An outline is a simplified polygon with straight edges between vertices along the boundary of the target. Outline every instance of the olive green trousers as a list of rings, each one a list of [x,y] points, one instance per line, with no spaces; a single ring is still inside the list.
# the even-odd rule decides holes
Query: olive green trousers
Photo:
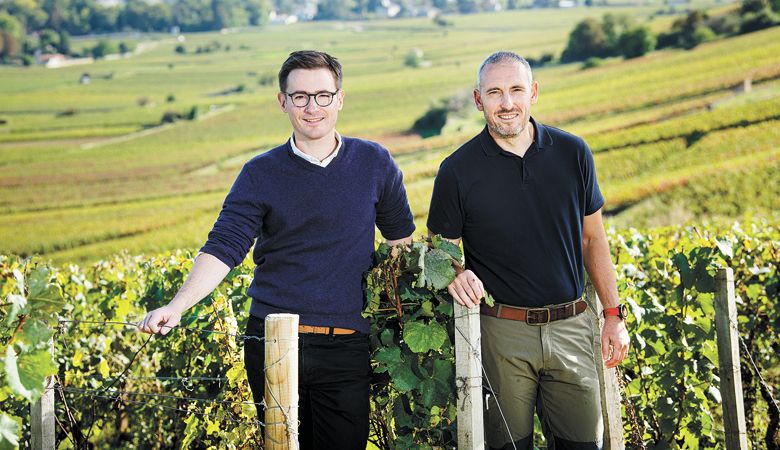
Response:
[[[486,405],[485,424],[486,441],[491,449],[533,448],[534,413],[537,412],[550,448],[561,449],[598,449],[602,446],[603,430],[598,377],[595,364],[600,363],[601,355],[594,355],[594,339],[598,339],[595,317],[587,310],[576,316],[542,325],[529,325],[523,322],[481,315],[481,345],[485,376],[483,386],[489,395]]]

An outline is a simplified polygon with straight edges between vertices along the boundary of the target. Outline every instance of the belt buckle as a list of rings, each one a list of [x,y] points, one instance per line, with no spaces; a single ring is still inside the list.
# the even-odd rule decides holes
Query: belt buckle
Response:
[[[549,323],[551,317],[549,308],[531,308],[526,311],[526,323],[529,325],[543,325]],[[543,316],[544,320],[541,320]]]

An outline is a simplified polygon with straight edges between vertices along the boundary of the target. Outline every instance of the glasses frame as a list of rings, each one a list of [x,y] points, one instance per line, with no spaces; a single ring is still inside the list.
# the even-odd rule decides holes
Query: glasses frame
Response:
[[[284,92],[285,96],[289,97],[291,102],[295,107],[300,108],[304,108],[308,106],[313,98],[316,105],[323,108],[330,106],[338,93],[341,89],[336,89],[338,90],[332,92],[328,91],[319,91],[315,93],[310,93],[303,91],[297,91],[290,93]],[[296,105],[293,99],[293,95],[297,95],[299,94],[306,95],[307,97],[306,103],[302,105]],[[317,100],[317,96],[325,93],[330,94],[330,102],[324,105]]]

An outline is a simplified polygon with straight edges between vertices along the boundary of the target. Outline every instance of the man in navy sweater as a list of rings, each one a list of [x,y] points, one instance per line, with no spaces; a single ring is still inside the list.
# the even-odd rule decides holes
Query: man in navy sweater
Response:
[[[368,321],[360,316],[364,302],[363,273],[371,267],[376,225],[391,245],[410,242],[414,226],[400,171],[387,150],[377,143],[338,135],[335,129],[338,113],[344,105],[341,64],[329,54],[313,51],[292,52],[280,69],[278,102],[293,126],[293,136],[285,143],[254,158],[244,166],[226,198],[220,214],[185,283],[168,305],[150,312],[139,326],[143,332],[165,334],[179,323],[182,313],[212,292],[233,267],[241,263],[254,242],[255,275],[248,292],[252,300],[246,334],[262,336],[265,315],[284,312],[299,314],[299,413],[299,440],[301,449],[365,449],[368,433],[369,395],[369,366]],[[245,340],[245,365],[255,402],[262,402],[264,382],[264,349],[261,341]]]

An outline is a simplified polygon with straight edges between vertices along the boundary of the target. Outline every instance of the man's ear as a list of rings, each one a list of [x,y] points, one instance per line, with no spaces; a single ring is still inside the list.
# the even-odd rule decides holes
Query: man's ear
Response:
[[[277,99],[279,103],[282,110],[286,112],[285,108],[286,106],[286,96],[284,93],[280,92],[277,95]]]
[[[481,101],[481,95],[479,89],[474,89],[473,93],[474,101],[476,106],[479,111],[483,111],[484,109],[483,105]]]

